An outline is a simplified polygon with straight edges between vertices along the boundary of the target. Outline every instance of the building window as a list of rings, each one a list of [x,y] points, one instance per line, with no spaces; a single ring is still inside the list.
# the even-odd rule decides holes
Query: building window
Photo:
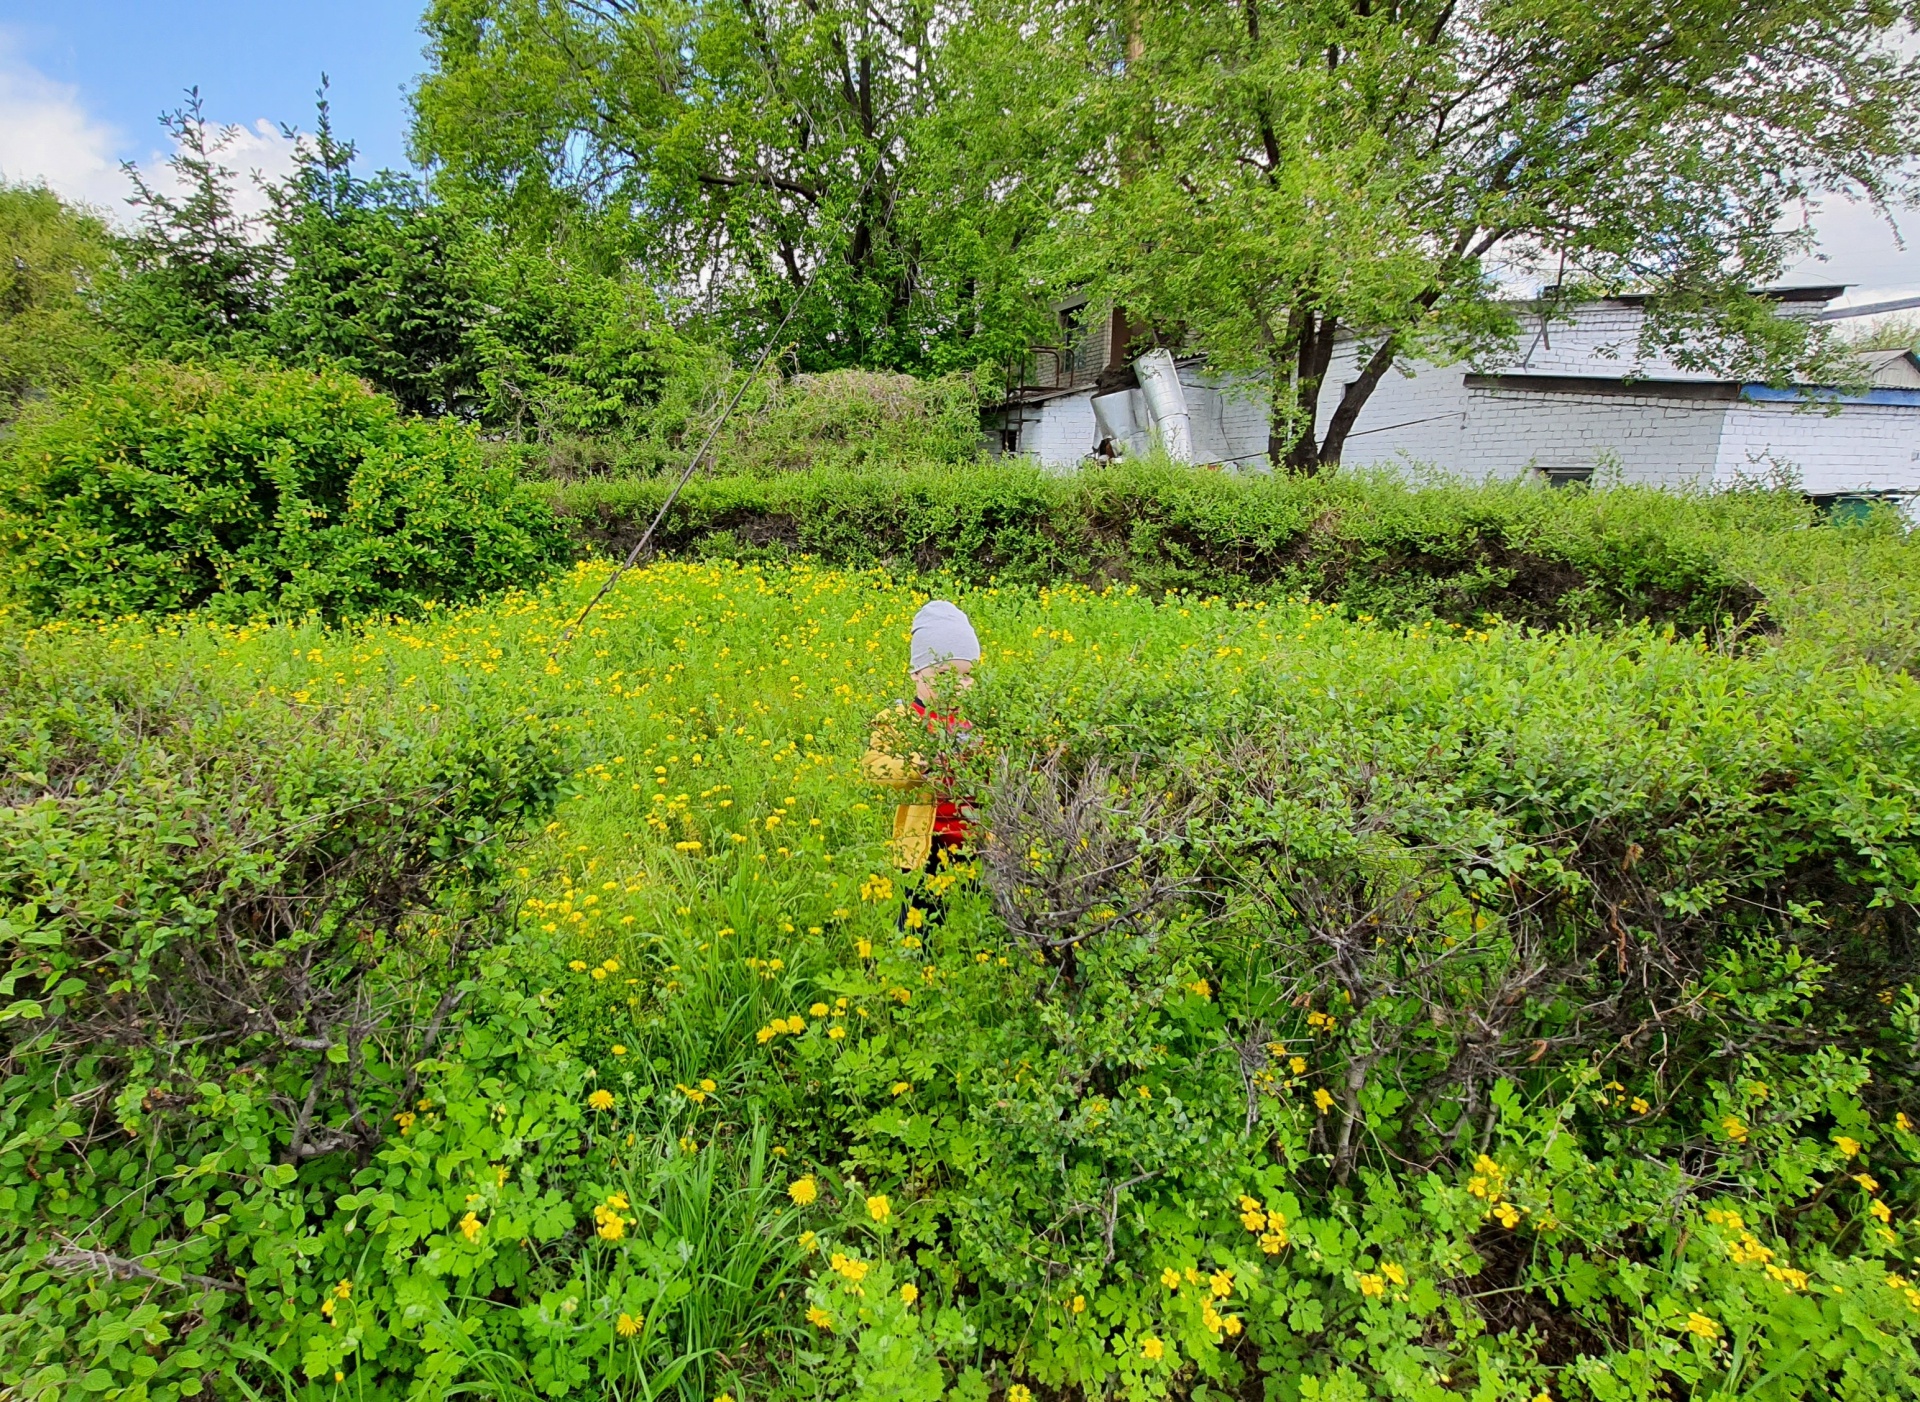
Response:
[[[1584,467],[1536,467],[1535,471],[1550,487],[1559,488],[1578,485],[1590,485],[1595,471],[1593,465]]]

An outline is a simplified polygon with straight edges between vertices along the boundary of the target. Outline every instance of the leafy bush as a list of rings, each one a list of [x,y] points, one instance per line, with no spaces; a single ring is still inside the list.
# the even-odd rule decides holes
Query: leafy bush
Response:
[[[1316,477],[1234,476],[1150,464],[1055,477],[1020,465],[953,465],[902,472],[819,472],[764,478],[696,478],[663,527],[663,548],[685,555],[777,561],[804,554],[835,564],[950,575],[968,582],[1134,584],[1153,593],[1176,587],[1243,597],[1311,595],[1395,622],[1432,618],[1476,625],[1487,612],[1540,627],[1668,620],[1692,633],[1826,616],[1819,631],[1894,666],[1914,657],[1920,614],[1901,600],[1920,576],[1920,543],[1889,518],[1868,530],[1817,528],[1811,507],[1787,492],[1744,492],[1702,497],[1652,489],[1554,492],[1530,483],[1414,488],[1392,478],[1343,473]],[[595,481],[558,488],[555,499],[586,543],[623,553],[651,518],[668,487],[647,481]],[[1879,553],[1869,567],[1860,553],[1871,537]]]
[[[85,1000],[54,1037],[17,1018],[0,1136],[0,1384],[36,1400],[75,1386],[352,1395],[1021,1398],[1020,1390],[1136,1397],[1623,1399],[1920,1396],[1915,1228],[1920,1007],[1911,940],[1920,881],[1920,710],[1912,681],[1783,647],[1732,655],[1652,627],[1558,636],[1509,627],[1388,629],[1324,605],[998,585],[959,591],[988,648],[969,706],[983,742],[972,777],[994,839],[954,871],[908,880],[887,866],[888,801],[857,777],[871,715],[900,689],[906,621],[925,596],[875,575],[669,562],[630,573],[554,663],[547,649],[602,575],[586,566],[550,596],[346,634],[316,628],[50,631],[23,642],[22,675],[80,679],[74,718],[108,682],[199,717],[190,727],[70,720],[52,680],[19,690],[14,820],[98,835],[10,867],[8,927],[59,935],[16,948],[16,999],[112,976],[35,961],[185,907],[211,931],[265,928],[251,870],[170,840],[242,811],[271,851],[308,851],[300,809],[221,775],[331,775],[313,791],[370,800],[317,825],[382,851],[399,830],[470,831],[473,808],[498,813],[399,917],[347,918],[371,859],[348,860],[321,957],[246,935],[344,1006],[387,1010],[355,1064],[265,1035],[176,1046],[172,1059],[85,1033]],[[489,793],[536,793],[563,754],[572,780],[540,843],[519,857],[511,932],[484,919],[503,834],[538,809],[455,790],[444,830],[408,797],[423,777],[479,772],[473,744],[523,779],[475,781]],[[325,1151],[286,1161],[321,1069]],[[346,780],[398,745],[392,780]],[[153,851],[225,882],[177,881]]]
[[[27,417],[0,450],[7,478],[0,518],[16,590],[41,617],[169,613],[211,604],[230,614],[322,612],[329,618],[406,611],[537,580],[566,549],[549,508],[508,472],[486,466],[466,429],[403,418],[390,402],[342,373],[144,364]]]

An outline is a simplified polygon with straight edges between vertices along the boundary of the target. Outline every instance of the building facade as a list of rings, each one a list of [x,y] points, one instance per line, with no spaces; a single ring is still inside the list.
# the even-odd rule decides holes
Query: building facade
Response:
[[[1877,352],[1861,358],[1868,388],[1844,394],[1816,386],[1777,387],[1722,379],[1638,352],[1645,311],[1641,299],[1626,297],[1580,304],[1548,319],[1535,313],[1510,355],[1482,365],[1404,363],[1383,379],[1361,412],[1342,454],[1346,465],[1441,473],[1474,480],[1537,474],[1554,483],[1601,479],[1702,489],[1786,477],[1814,498],[1872,496],[1913,499],[1920,491],[1920,360],[1908,352]],[[1078,350],[1057,383],[1028,386],[991,411],[992,445],[1060,470],[1150,446],[1158,426],[1147,397],[1118,362],[1117,333],[1105,326],[1107,354]],[[1267,419],[1263,385],[1213,376],[1198,356],[1174,362],[1186,399],[1193,461],[1256,470],[1266,465]],[[1349,339],[1338,344],[1318,404],[1316,434],[1321,434],[1358,368],[1361,348]],[[1840,286],[1776,292],[1783,315],[1821,317]],[[1116,438],[1115,425],[1135,430]]]

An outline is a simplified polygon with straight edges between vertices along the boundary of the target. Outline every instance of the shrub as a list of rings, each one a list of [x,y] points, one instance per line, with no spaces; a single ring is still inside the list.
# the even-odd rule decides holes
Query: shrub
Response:
[[[403,418],[392,403],[343,373],[147,363],[27,417],[0,451],[8,478],[0,518],[15,588],[39,616],[93,617],[180,611],[211,604],[232,615],[318,611],[329,617],[411,612],[424,604],[462,599],[540,577],[566,548],[548,507],[507,471],[483,465],[476,440],[459,426]]]

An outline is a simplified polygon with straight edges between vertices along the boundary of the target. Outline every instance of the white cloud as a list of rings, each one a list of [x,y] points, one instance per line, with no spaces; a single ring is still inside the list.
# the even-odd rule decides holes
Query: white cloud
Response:
[[[5,33],[0,31],[0,177],[13,181],[44,182],[63,197],[95,206],[120,223],[129,222],[133,213],[125,202],[134,190],[119,162],[129,146],[122,133],[89,113],[76,86],[53,81],[20,58]],[[263,117],[250,126],[236,125],[219,160],[237,174],[235,205],[244,214],[265,210],[268,201],[254,176],[270,181],[284,178],[293,168],[297,142]],[[156,190],[173,193],[178,187],[165,163],[170,150],[151,148],[136,162]]]
[[[0,175],[11,181],[43,181],[62,196],[120,214],[129,187],[117,159],[117,132],[85,111],[76,87],[52,81],[22,61],[0,35]]]
[[[1811,219],[1819,237],[1816,252],[1789,269],[1780,280],[1783,284],[1845,283],[1851,286],[1841,304],[1862,304],[1920,293],[1920,212],[1905,207],[1892,211],[1906,246],[1901,248],[1885,216],[1859,202],[1834,195],[1817,206]]]

